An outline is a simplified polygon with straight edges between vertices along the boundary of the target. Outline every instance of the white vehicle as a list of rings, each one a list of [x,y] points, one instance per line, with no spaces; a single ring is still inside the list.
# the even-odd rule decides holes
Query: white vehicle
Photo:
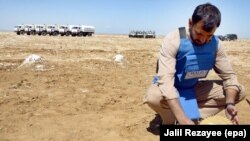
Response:
[[[56,36],[59,34],[59,30],[57,25],[48,25],[47,24],[46,29],[47,34],[51,35]]]
[[[155,38],[156,36],[155,31],[146,31],[145,34],[144,38]]]
[[[78,25],[69,25],[68,27],[69,29],[66,34],[71,34],[71,36],[75,36],[78,35],[79,31],[80,33],[80,28],[82,28]]]
[[[14,33],[15,31],[17,35],[24,34],[25,33],[24,28],[26,26],[22,25],[18,25],[14,27]]]
[[[129,37],[130,38],[131,37],[135,37],[136,35],[136,31],[132,30],[131,32],[130,30]]]
[[[26,24],[24,30],[27,35],[35,35],[35,26],[31,24],[27,25]]]
[[[93,35],[95,31],[95,27],[93,26],[89,26],[81,25],[80,28],[78,35],[81,36],[92,36],[92,33]]]
[[[60,25],[59,28],[59,34],[62,36],[66,35],[67,36],[71,35],[69,34],[71,33],[67,31],[69,31],[69,29],[68,25]]]
[[[39,35],[40,36],[41,35],[45,36],[47,34],[46,27],[45,25],[35,25],[35,33]]]

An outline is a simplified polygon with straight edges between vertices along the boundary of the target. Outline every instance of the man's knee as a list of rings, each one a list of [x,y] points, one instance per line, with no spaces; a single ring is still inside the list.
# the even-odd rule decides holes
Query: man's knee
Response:
[[[161,98],[162,100],[161,95],[161,93],[159,88],[158,86],[153,84],[153,85],[150,86],[147,91],[146,95],[144,99],[144,103],[146,103],[152,105],[159,105],[160,103]]]

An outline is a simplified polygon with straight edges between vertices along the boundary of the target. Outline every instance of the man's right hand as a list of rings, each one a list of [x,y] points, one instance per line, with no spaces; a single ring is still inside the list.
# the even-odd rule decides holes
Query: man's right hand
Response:
[[[192,120],[188,118],[186,114],[184,112],[180,104],[178,99],[171,99],[167,100],[169,106],[171,110],[175,116],[180,125],[193,125],[195,124]]]

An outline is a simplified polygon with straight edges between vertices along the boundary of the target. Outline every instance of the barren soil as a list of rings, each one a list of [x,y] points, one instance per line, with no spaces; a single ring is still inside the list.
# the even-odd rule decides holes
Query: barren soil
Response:
[[[152,131],[151,127],[155,120],[155,113],[146,105],[141,102],[143,98],[155,72],[155,64],[161,43],[164,38],[148,39],[140,39],[130,38],[120,35],[95,35],[91,37],[31,36],[24,35],[20,36],[13,33],[3,32],[0,35],[0,141],[111,141],[146,141],[159,140],[159,136]],[[250,40],[242,40],[235,41],[224,41],[228,56],[237,75],[240,82],[245,86],[248,98],[249,96],[250,82]],[[242,124],[250,124],[250,106],[245,100],[236,106],[239,110],[239,116]],[[34,64],[20,66],[26,57],[32,54],[36,54],[42,57],[42,61]],[[122,65],[114,62],[113,57],[119,53],[125,56],[126,60]],[[211,72],[208,79],[213,79],[217,77]]]

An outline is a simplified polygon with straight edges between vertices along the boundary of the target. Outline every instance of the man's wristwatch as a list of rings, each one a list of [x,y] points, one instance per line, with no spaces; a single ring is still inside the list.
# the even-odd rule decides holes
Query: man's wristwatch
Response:
[[[235,103],[226,103],[225,108],[229,107],[227,106],[230,105],[235,106]]]

